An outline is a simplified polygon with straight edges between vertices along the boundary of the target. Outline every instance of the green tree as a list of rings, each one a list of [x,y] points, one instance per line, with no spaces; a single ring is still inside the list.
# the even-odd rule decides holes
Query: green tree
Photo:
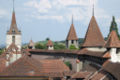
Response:
[[[69,49],[72,50],[78,49],[74,46],[76,45],[70,45]]]
[[[67,62],[63,62],[70,68],[68,69],[72,70],[72,65],[69,61],[65,61]]]
[[[36,49],[46,49],[46,45],[39,43],[38,42],[35,46]]]
[[[0,56],[4,51],[4,49],[0,49]]]
[[[118,30],[117,24],[115,20],[115,17],[113,15],[112,20],[110,27],[110,32],[113,30],[115,30],[119,38],[120,38],[120,36]]]
[[[61,43],[55,42],[54,45],[54,49],[57,50],[66,49],[66,46],[65,45]]]

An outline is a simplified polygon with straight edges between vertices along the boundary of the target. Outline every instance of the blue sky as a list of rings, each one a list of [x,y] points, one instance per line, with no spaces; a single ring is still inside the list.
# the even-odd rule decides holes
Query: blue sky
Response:
[[[28,41],[32,38],[34,42],[44,40],[48,37],[52,40],[55,41],[65,40],[71,24],[71,19],[73,14],[74,19],[74,23],[77,35],[80,38],[84,38],[86,31],[92,15],[92,5],[94,2],[95,6],[95,16],[102,33],[104,37],[108,35],[109,28],[111,20],[113,15],[117,18],[116,19],[118,26],[120,32],[120,4],[119,6],[120,0],[15,0],[15,11],[16,15],[17,23],[18,28],[21,29],[22,33],[22,41],[23,43],[30,42]],[[12,0],[0,0],[0,36],[1,36],[0,40],[0,44],[5,44],[6,38],[6,32],[9,28],[11,23],[11,19],[13,8],[13,4]]]

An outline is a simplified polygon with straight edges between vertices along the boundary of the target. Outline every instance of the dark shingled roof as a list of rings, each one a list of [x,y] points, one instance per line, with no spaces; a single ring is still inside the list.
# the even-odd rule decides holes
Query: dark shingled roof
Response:
[[[9,34],[14,34],[12,33],[16,34],[20,34],[22,33],[18,30],[16,22],[15,14],[14,10],[12,14],[12,19],[10,28],[8,32],[6,33]]]
[[[78,38],[76,34],[75,27],[74,29],[74,24],[72,23],[68,34],[66,40],[78,40]]]
[[[120,63],[116,62],[118,63],[114,63],[110,61],[106,61],[103,65],[103,69],[111,74],[118,80],[120,80]]]
[[[93,15],[89,24],[87,32],[85,38],[84,42],[82,46],[83,47],[100,47],[104,46],[105,42],[100,30],[96,21],[95,17]]]
[[[120,43],[119,39],[115,30],[112,30],[109,36],[106,44],[105,43],[105,47],[110,48],[120,48]]]

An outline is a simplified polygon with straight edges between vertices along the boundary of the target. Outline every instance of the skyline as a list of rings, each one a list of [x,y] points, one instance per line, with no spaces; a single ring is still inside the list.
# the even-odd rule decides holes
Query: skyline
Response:
[[[22,31],[22,43],[30,42],[31,37],[34,42],[44,40],[48,37],[52,40],[55,41],[65,40],[67,36],[70,26],[72,22],[72,14],[74,19],[74,24],[78,38],[84,38],[85,34],[89,24],[90,20],[92,16],[92,5],[90,2],[90,0],[69,0],[69,2],[67,2],[67,0],[25,0],[15,0],[15,7],[16,19],[18,28]],[[116,19],[118,26],[118,31],[120,30],[119,25],[120,27],[120,17],[119,13],[120,13],[118,6],[120,5],[118,3],[120,2],[119,0],[113,1],[109,1],[109,4],[105,4],[108,3],[108,0],[105,1],[101,0],[102,1],[95,0],[95,14],[96,20],[104,37],[108,35],[109,30],[111,21],[112,21],[112,16],[114,15]],[[0,30],[1,37],[0,44],[5,44],[6,38],[6,33],[9,28],[10,28],[12,13],[13,9],[12,7],[13,5],[12,0],[6,0],[2,0],[0,4],[1,4],[0,9],[0,22],[1,32]],[[110,4],[113,4],[116,3],[115,6],[110,6]],[[103,2],[104,2],[104,4],[100,4]],[[51,29],[48,28],[50,27]],[[34,32],[33,30],[34,28]]]

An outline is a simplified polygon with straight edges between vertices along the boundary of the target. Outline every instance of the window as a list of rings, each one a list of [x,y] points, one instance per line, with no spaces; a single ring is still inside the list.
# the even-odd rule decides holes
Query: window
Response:
[[[73,39],[71,43],[72,43],[73,45],[74,41]]]
[[[15,30],[13,28],[12,33],[15,34]]]
[[[15,36],[12,36],[12,42],[15,43]]]

